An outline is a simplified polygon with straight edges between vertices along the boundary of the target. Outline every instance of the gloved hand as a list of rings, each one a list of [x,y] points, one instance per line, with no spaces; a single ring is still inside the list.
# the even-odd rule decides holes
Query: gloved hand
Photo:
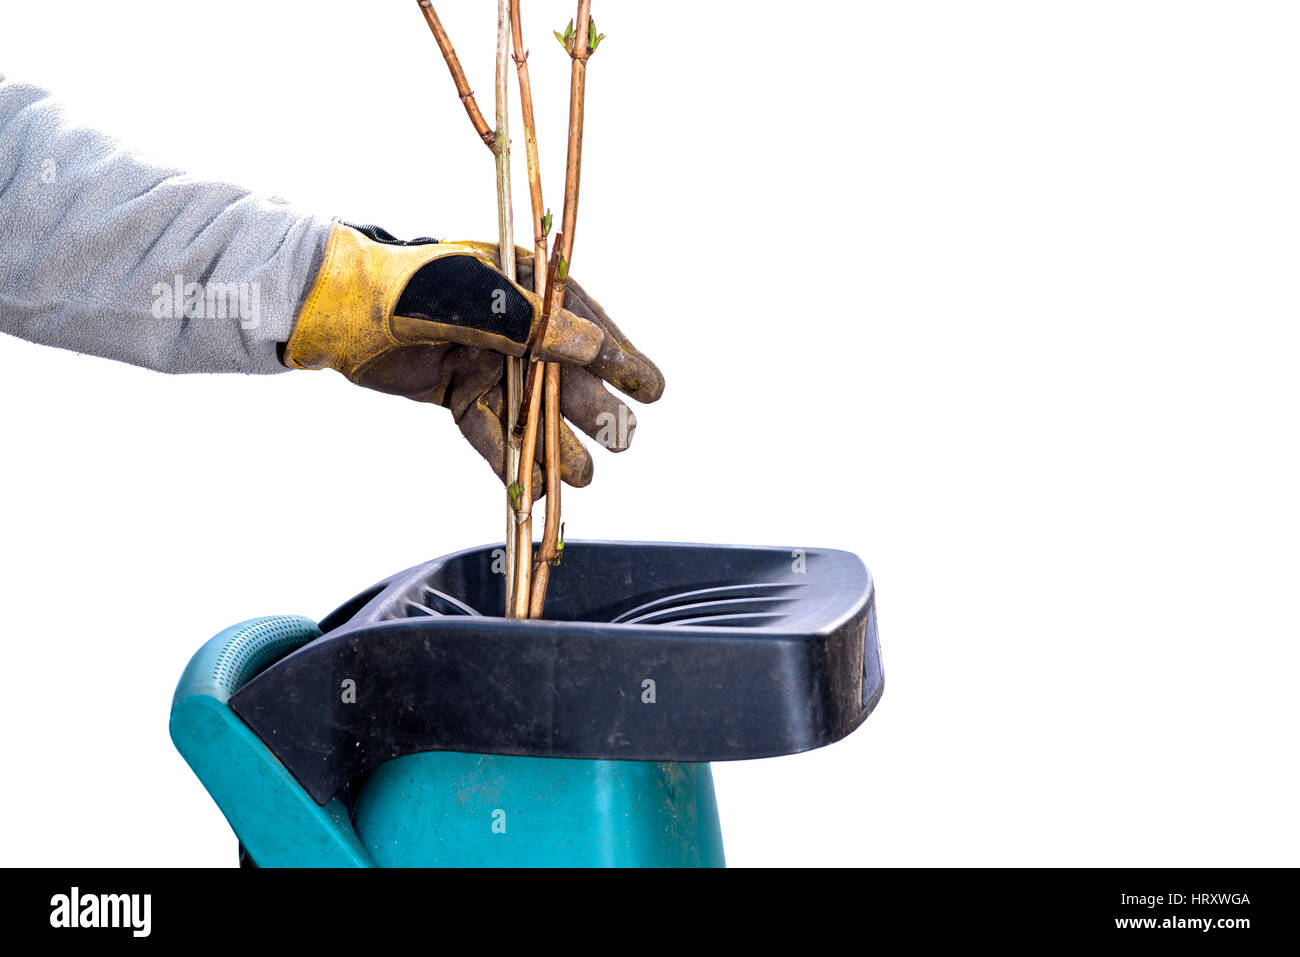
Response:
[[[449,408],[463,434],[505,483],[504,468],[504,355],[524,356],[541,312],[541,299],[497,270],[497,245],[471,242],[400,241],[376,226],[355,227],[335,220],[321,266],[283,350],[283,363],[295,369],[335,368],[359,386]],[[614,452],[628,447],[636,417],[602,385],[604,381],[643,403],[657,400],[665,383],[657,367],[630,344],[598,304],[570,278],[566,287],[566,308],[553,312],[541,350],[544,359],[562,362],[561,413],[566,420]],[[561,478],[578,488],[590,483],[594,466],[590,455],[565,422],[560,423]],[[532,255],[519,248],[517,262],[520,284],[532,286]],[[540,469],[534,470],[535,497],[545,491]],[[539,430],[537,463],[543,462],[543,430]]]

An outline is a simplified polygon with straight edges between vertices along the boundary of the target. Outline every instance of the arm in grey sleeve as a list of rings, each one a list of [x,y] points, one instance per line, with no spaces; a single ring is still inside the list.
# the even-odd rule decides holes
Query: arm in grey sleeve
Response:
[[[286,371],[277,357],[277,344],[287,339],[301,303],[321,261],[330,223],[232,185],[189,178],[178,170],[150,165],[97,131],[69,127],[49,95],[38,87],[0,80],[0,331],[24,339],[173,373],[212,372],[272,373]]]

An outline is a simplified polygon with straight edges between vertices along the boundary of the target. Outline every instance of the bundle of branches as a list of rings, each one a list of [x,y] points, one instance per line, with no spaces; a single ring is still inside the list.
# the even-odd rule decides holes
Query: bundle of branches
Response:
[[[499,231],[500,268],[509,278],[516,278],[508,125],[508,56],[513,45],[523,122],[534,241],[534,292],[543,299],[542,314],[526,356],[506,360],[506,477],[514,477],[507,490],[506,577],[506,616],[540,618],[544,607],[550,569],[563,550],[562,537],[559,444],[561,371],[557,363],[540,361],[539,352],[552,313],[563,306],[576,226],[580,179],[587,61],[603,39],[590,15],[591,0],[578,0],[577,14],[557,37],[571,59],[571,73],[565,186],[560,229],[549,252],[546,245],[553,218],[543,203],[531,85],[522,33],[520,0],[498,0],[495,88],[495,129],[489,127],[477,105],[462,66],[430,0],[417,0],[445,61],[473,128],[495,156]],[[546,507],[542,539],[534,556],[532,512],[534,492],[532,477],[540,428],[543,445]]]

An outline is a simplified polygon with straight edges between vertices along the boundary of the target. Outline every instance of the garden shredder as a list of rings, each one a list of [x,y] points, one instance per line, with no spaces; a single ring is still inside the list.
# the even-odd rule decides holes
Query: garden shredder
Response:
[[[491,615],[505,600],[500,545],[463,550],[391,576],[349,600],[318,623],[297,615],[253,619],[220,632],[193,656],[174,695],[170,728],[174,743],[226,816],[251,866],[721,866],[724,852],[709,762],[770,757],[822,747],[854,731],[874,709],[883,689],[872,579],[857,556],[837,550],[631,542],[569,542],[552,576],[544,620],[519,620]]]

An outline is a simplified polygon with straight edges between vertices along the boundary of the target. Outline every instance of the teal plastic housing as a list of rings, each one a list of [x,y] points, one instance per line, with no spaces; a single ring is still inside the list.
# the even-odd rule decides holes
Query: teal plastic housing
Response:
[[[170,727],[173,743],[210,793],[252,860],[258,867],[406,867],[435,866],[667,867],[724,866],[720,824],[709,764],[601,761],[438,752],[410,755],[383,764],[352,784],[351,809],[337,796],[320,807],[228,705],[230,695],[262,670],[321,635],[315,622],[295,615],[253,619],[223,631],[204,645],[188,664],[173,698]]]
[[[585,867],[681,867],[724,866],[722,842],[710,767],[706,764],[690,764],[502,756],[431,751],[392,760],[371,772],[355,801],[354,825],[371,860],[380,866]]]

